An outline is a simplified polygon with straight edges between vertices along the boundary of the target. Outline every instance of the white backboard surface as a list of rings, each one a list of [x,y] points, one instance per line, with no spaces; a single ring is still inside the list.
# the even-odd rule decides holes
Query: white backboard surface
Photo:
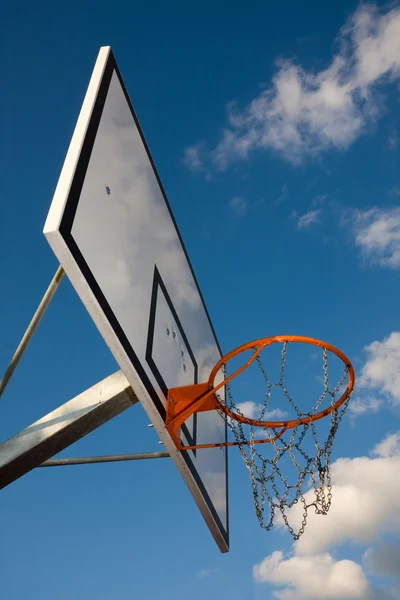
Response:
[[[216,448],[179,453],[164,427],[167,388],[206,381],[212,367],[222,355],[202,297],[164,191],[110,48],[102,47],[99,53],[44,228],[46,238],[159,434],[193,496],[221,551],[225,552],[229,549],[227,487],[227,448]],[[182,430],[184,442],[201,444],[226,441],[226,421],[213,411],[200,413],[189,419]]]

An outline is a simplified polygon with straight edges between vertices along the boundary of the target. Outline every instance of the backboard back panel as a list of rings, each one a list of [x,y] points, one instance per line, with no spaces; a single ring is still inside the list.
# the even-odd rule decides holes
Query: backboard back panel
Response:
[[[106,47],[100,50],[44,228],[44,233],[57,257],[151,420],[189,488],[221,551],[228,551],[227,450],[223,447],[179,453],[164,427],[167,388],[205,381],[212,367],[221,357],[221,352],[200,291],[164,191],[110,48]],[[198,414],[188,420],[182,429],[183,442],[189,444],[227,441],[226,421],[214,412]]]

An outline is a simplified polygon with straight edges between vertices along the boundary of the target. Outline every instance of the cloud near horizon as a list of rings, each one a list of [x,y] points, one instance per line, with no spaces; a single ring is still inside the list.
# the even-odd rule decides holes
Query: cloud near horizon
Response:
[[[330,600],[344,598],[351,600],[386,600],[399,598],[393,590],[374,587],[375,582],[369,579],[368,574],[394,578],[398,575],[396,571],[400,558],[399,544],[391,543],[392,553],[384,538],[385,533],[395,534],[400,532],[400,520],[397,508],[400,495],[400,431],[388,435],[371,449],[370,455],[353,458],[340,458],[332,464],[333,497],[331,510],[325,518],[311,513],[304,535],[292,547],[292,551],[285,555],[280,550],[271,553],[253,567],[253,578],[258,583],[266,583],[274,586],[272,595],[280,600]],[[361,546],[369,545],[364,554],[364,566],[352,560],[337,558],[337,552],[332,553],[333,547],[344,549],[346,543]],[[297,505],[290,510],[301,520],[302,509]],[[313,490],[306,493],[312,498]],[[384,559],[390,554],[390,562]]]
[[[280,586],[284,586],[283,590],[274,592],[274,596],[282,600],[299,600],[303,599],[312,600],[349,598],[354,599],[365,599],[368,592],[368,580],[361,566],[350,560],[341,560],[337,561],[328,553],[311,556],[295,556],[284,558],[282,551],[276,551],[266,558],[259,564],[254,566],[253,575],[256,582],[261,583],[270,583]]]

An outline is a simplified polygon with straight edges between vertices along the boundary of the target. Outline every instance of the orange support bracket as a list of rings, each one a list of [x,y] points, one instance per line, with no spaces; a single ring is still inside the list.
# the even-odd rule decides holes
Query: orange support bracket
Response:
[[[180,437],[182,424],[194,413],[212,410],[223,407],[219,401],[214,397],[214,390],[210,388],[208,383],[171,388],[168,392],[166,415],[166,428],[174,442],[178,450],[185,451],[189,450],[233,446],[239,445],[238,442],[227,442],[203,444],[190,446],[184,446],[181,441]],[[275,436],[268,439],[263,439],[244,442],[246,444],[257,444],[270,443],[275,441],[286,431],[287,427],[284,423],[279,432],[275,432]]]
[[[166,428],[172,438],[179,449],[184,449],[180,440],[180,432],[182,424],[194,413],[213,410],[217,407],[218,403],[209,387],[208,383],[197,384],[172,388],[168,392],[166,412]]]

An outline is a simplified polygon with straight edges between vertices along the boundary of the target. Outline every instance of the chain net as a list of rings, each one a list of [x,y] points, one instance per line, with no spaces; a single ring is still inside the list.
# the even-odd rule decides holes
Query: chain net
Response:
[[[273,527],[276,516],[280,514],[284,523],[295,540],[299,539],[304,532],[310,510],[314,509],[316,514],[326,515],[331,505],[332,497],[332,487],[330,467],[333,440],[351,397],[351,392],[340,408],[334,408],[328,416],[320,420],[328,424],[325,442],[318,439],[318,428],[320,421],[298,424],[277,437],[282,428],[274,429],[243,424],[231,418],[227,419],[228,426],[234,437],[250,475],[256,514],[261,527],[268,531]],[[343,363],[343,371],[334,388],[330,388],[328,373],[328,353],[325,347],[322,351],[323,373],[323,391],[309,412],[301,412],[286,388],[284,380],[287,349],[287,341],[282,343],[279,379],[274,383],[269,377],[259,354],[254,362],[259,368],[267,387],[263,402],[260,406],[260,415],[255,418],[259,421],[267,420],[271,395],[275,387],[280,389],[296,415],[294,419],[299,421],[305,417],[314,415],[320,410],[327,407],[327,401],[332,407],[340,397],[340,393],[348,373],[348,368]],[[239,405],[234,403],[231,386],[228,382],[225,386],[225,398],[221,401],[233,412],[245,417]],[[295,529],[289,520],[290,509],[299,503],[301,508],[301,524]],[[285,478],[286,466],[288,458],[296,471],[293,483]],[[253,443],[259,438],[265,438],[269,443]],[[222,370],[226,379],[226,364]],[[311,443],[305,444],[306,437]]]

